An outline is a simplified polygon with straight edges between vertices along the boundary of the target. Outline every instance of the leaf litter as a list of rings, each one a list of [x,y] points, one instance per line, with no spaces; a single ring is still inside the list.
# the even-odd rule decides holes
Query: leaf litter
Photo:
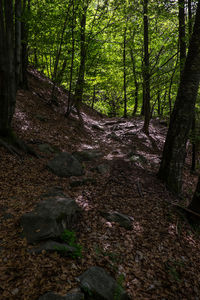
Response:
[[[100,149],[105,156],[94,162],[85,162],[86,175],[95,177],[96,182],[72,188],[67,178],[59,178],[46,169],[47,161],[53,157],[54,153],[41,154],[40,160],[26,155],[21,159],[8,153],[1,147],[0,198],[0,299],[35,300],[45,292],[52,291],[63,295],[77,286],[77,277],[88,268],[95,265],[102,266],[117,279],[123,274],[123,282],[121,283],[133,299],[200,299],[200,260],[199,256],[200,246],[199,236],[180,215],[173,204],[189,205],[198,176],[190,174],[191,151],[189,147],[184,173],[184,198],[180,200],[170,194],[156,176],[167,129],[161,125],[157,119],[152,120],[150,127],[150,137],[145,136],[141,131],[143,120],[139,117],[131,119],[108,118],[83,105],[84,127],[80,127],[77,117],[73,114],[69,119],[63,118],[68,100],[65,91],[59,88],[57,92],[59,107],[54,108],[49,105],[51,82],[44,76],[32,68],[29,72],[30,91],[18,91],[17,106],[13,126],[18,136],[28,143],[39,153],[37,145],[41,143],[47,143],[57,149],[70,152],[86,149]],[[76,200],[83,210],[79,226],[76,233],[78,242],[83,248],[81,258],[63,257],[57,253],[30,254],[27,249],[31,248],[21,234],[20,217],[26,212],[31,211],[48,189],[55,186],[61,186],[66,193]],[[101,216],[101,211],[117,211],[132,217],[132,230],[127,230],[113,222],[109,222]],[[109,164],[110,171],[100,175],[95,169],[101,163]],[[128,157],[131,153],[139,158],[132,160]],[[145,160],[140,160],[141,155]]]

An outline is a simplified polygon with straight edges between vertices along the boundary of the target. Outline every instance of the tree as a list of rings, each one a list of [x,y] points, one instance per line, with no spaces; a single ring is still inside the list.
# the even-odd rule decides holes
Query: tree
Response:
[[[13,154],[16,153],[20,156],[19,149],[27,152],[37,157],[37,154],[29,146],[25,145],[22,141],[17,138],[13,132],[12,127],[12,120],[15,110],[16,99],[16,95],[18,87],[20,81],[21,63],[21,0],[5,0],[7,1],[0,0],[0,144]]]
[[[144,0],[143,5],[143,12],[144,32],[144,58],[143,77],[143,90],[144,96],[143,94],[144,108],[144,115],[145,119],[143,127],[143,131],[147,134],[149,134],[150,111],[150,84],[149,57],[149,41],[148,34],[149,36],[149,31],[148,26],[149,28],[148,21],[148,0]]]
[[[193,118],[194,110],[200,79],[200,4],[200,0],[199,0],[196,14],[194,27],[189,46],[188,53],[182,74],[175,104],[171,118],[167,135],[164,147],[163,154],[158,175],[166,184],[170,190],[177,194],[181,192],[182,184],[182,174],[186,151],[186,145],[189,135]]]
[[[9,138],[12,134],[11,124],[15,108],[17,85],[19,81],[20,55],[21,39],[19,43],[20,35],[20,23],[18,19],[20,15],[20,6],[21,0],[15,0],[17,1],[10,0],[4,1],[0,0],[0,137]],[[15,21],[15,13],[16,11],[16,20],[16,24]],[[16,10],[15,10],[14,5],[16,5]]]

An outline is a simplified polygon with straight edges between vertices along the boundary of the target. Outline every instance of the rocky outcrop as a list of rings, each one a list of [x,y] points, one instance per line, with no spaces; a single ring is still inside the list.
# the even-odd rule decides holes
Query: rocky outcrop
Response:
[[[90,268],[86,271],[79,277],[80,283],[81,288],[85,294],[86,298],[86,299],[91,300],[112,300],[116,299],[121,300],[130,300],[129,296],[127,294],[121,286],[116,282],[114,278],[109,275],[104,269],[100,267],[95,266]]]
[[[34,210],[25,214],[21,218],[21,224],[23,228],[23,234],[27,239],[29,243],[33,243],[44,240],[55,239],[59,238],[65,229],[70,229],[74,228],[79,216],[81,210],[74,200],[68,196],[56,196],[54,197],[48,198],[42,201],[36,206]]]
[[[64,152],[57,154],[54,159],[48,162],[47,167],[55,174],[60,177],[80,176],[82,176],[84,173],[84,169],[81,163],[77,159],[77,158],[69,153],[65,152]]]

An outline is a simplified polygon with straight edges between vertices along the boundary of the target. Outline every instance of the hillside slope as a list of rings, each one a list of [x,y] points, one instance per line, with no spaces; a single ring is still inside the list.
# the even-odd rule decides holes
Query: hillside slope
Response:
[[[18,299],[37,300],[39,296],[50,290],[63,295],[77,286],[76,278],[89,267],[95,265],[102,266],[117,279],[122,273],[125,279],[121,283],[133,299],[200,299],[200,260],[199,256],[200,244],[198,233],[191,228],[184,217],[180,215],[173,204],[180,201],[171,195],[156,177],[167,128],[161,125],[158,120],[152,120],[150,127],[150,137],[145,136],[141,131],[143,122],[140,118],[128,119],[106,118],[85,105],[82,112],[84,127],[80,125],[75,114],[69,120],[64,117],[68,98],[62,89],[58,89],[57,94],[59,106],[49,106],[49,101],[52,84],[48,79],[35,70],[30,70],[29,79],[30,91],[18,91],[16,112],[13,123],[16,133],[40,155],[39,159],[26,155],[21,159],[8,153],[4,148],[0,148],[1,169],[0,180],[0,299]],[[26,250],[32,248],[21,235],[20,217],[26,212],[31,211],[40,200],[43,193],[56,186],[60,187],[79,204],[83,211],[77,233],[78,242],[83,247],[82,258],[75,259],[63,257],[56,253],[31,254]],[[73,178],[60,178],[50,172],[45,165],[58,151],[79,151],[85,149],[98,149],[103,155],[95,161],[84,162],[86,173],[83,178],[93,178],[93,181],[87,181],[78,187],[73,187]],[[132,230],[127,230],[113,222],[109,222],[101,216],[101,211],[116,211],[133,217]],[[191,159],[188,155],[184,178],[184,198],[180,204],[187,205],[195,186],[196,176],[190,174],[188,165]],[[48,144],[52,150],[47,153],[40,151],[40,144]],[[106,172],[98,172],[98,165],[106,166]]]

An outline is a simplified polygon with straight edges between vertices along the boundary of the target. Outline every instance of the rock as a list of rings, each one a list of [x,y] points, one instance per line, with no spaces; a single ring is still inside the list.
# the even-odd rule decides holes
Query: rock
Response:
[[[42,152],[47,153],[47,154],[56,152],[55,149],[48,144],[44,143],[45,144],[39,144],[38,147],[39,151]]]
[[[108,221],[112,222],[116,222],[120,224],[120,226],[124,227],[124,228],[129,230],[132,229],[132,224],[133,218],[124,214],[118,213],[120,212],[112,211],[110,212],[100,212],[102,216],[108,220]]]
[[[97,169],[98,173],[103,174],[104,174],[108,173],[110,169],[109,165],[105,164],[101,164],[99,165],[98,165],[96,169]]]
[[[143,156],[140,154],[138,154],[133,151],[132,151],[128,153],[127,156],[130,160],[131,161],[137,163],[145,164],[147,163],[147,159]]]
[[[95,266],[90,268],[79,277],[81,289],[82,289],[86,296],[86,299],[91,300],[112,300],[116,299],[121,300],[130,300],[129,296],[127,294],[119,284],[109,275],[106,272],[103,268]]]
[[[39,298],[38,300],[83,300],[84,298],[84,294],[79,292],[75,293],[69,293],[65,296],[61,296],[57,294],[51,293],[53,292],[49,292],[40,297]]]
[[[96,149],[87,149],[89,150],[78,151],[73,153],[73,155],[75,158],[81,162],[86,161],[92,161],[97,159],[103,156],[103,153],[100,151]]]
[[[23,234],[27,239],[29,243],[33,243],[39,241],[51,239],[55,239],[59,238],[65,229],[72,229],[77,221],[81,211],[79,207],[74,200],[67,196],[63,197],[59,197],[49,198],[40,202],[33,211],[25,214],[21,217],[21,222],[23,229]]]
[[[33,253],[38,254],[42,253],[43,251],[50,252],[57,252],[63,255],[64,256],[69,256],[76,252],[76,248],[70,246],[65,243],[59,243],[55,241],[50,240],[41,243],[38,246],[28,250],[29,253]]]
[[[96,179],[95,179],[91,177],[87,177],[81,178],[79,179],[75,177],[71,177],[70,180],[69,184],[70,184],[71,187],[76,187],[89,184],[96,184]]]
[[[84,169],[83,167],[77,159],[72,155],[66,152],[62,152],[55,156],[55,157],[53,160],[49,161],[47,165],[50,170],[55,174],[60,177],[80,176],[84,174]]]

